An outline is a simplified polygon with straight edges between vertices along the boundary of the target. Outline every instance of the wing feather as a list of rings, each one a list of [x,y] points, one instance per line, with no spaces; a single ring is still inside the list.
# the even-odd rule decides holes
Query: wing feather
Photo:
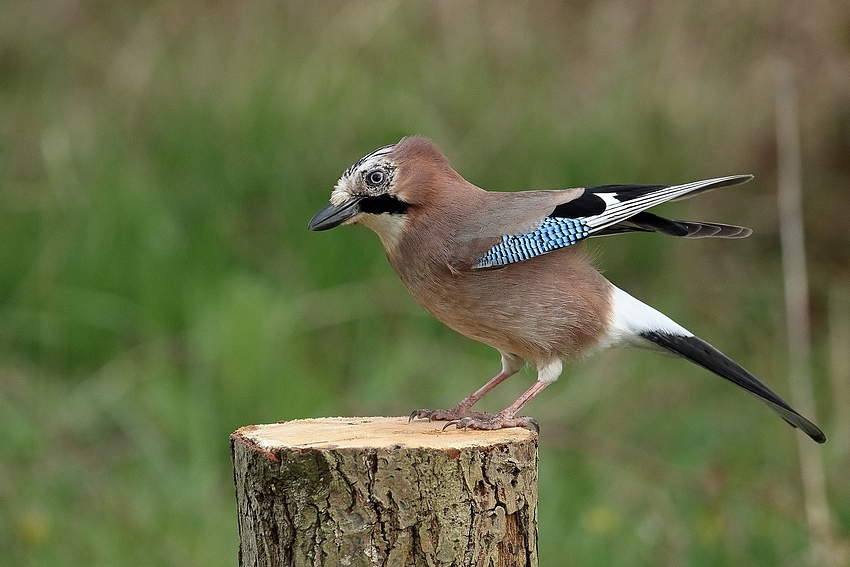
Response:
[[[752,175],[738,175],[711,179],[673,186],[651,185],[606,185],[567,190],[508,193],[483,192],[486,200],[464,223],[466,232],[455,240],[457,247],[452,258],[454,268],[494,268],[526,260],[576,243],[588,237],[635,231],[646,231],[691,238],[714,237],[737,238],[749,235],[751,231],[743,227],[707,222],[670,220],[644,211],[649,208],[667,201],[681,199],[717,188],[740,184],[751,179]]]

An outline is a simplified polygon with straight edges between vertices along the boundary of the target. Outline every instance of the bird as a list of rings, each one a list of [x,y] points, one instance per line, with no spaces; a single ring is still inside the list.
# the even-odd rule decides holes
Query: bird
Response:
[[[655,205],[750,181],[752,175],[732,175],[672,186],[628,184],[591,186],[568,189],[506,192],[484,190],[464,179],[430,138],[409,136],[367,154],[345,170],[334,187],[328,203],[310,219],[308,229],[321,232],[341,225],[363,224],[377,234],[392,267],[415,300],[439,321],[461,334],[495,348],[501,355],[501,371],[473,393],[448,410],[417,409],[409,418],[442,421],[461,429],[491,430],[506,427],[539,428],[535,418],[517,415],[522,407],[560,377],[564,361],[578,360],[609,347],[641,347],[685,358],[753,394],[789,423],[819,443],[826,442],[825,434],[747,370],[673,320],[609,282],[594,266],[581,243],[591,237],[636,232],[651,232],[683,238],[741,238],[752,234],[749,228],[719,223],[668,219],[646,211]],[[528,364],[536,366],[537,379],[516,401],[499,413],[475,412],[471,407],[490,391]]]

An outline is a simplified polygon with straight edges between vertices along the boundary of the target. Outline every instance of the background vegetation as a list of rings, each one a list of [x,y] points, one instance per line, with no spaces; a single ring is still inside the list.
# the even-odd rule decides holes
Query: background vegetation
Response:
[[[850,519],[848,368],[841,361],[848,346],[850,165],[850,4],[843,2],[616,0],[596,2],[128,2],[7,0],[0,5],[0,565],[235,565],[238,541],[227,435],[241,425],[312,416],[406,414],[413,408],[451,405],[497,371],[499,356],[437,324],[411,299],[390,270],[374,234],[358,227],[313,235],[305,227],[345,168],[370,150],[415,132],[435,139],[464,177],[490,190],[522,190],[620,182],[672,183],[749,171],[757,178],[745,186],[666,206],[667,214],[749,225],[756,233],[745,241],[678,241],[644,234],[594,241],[600,265],[611,280],[666,312],[749,367],[782,394],[788,393],[775,189],[774,78],[777,57],[791,62],[799,88],[818,420],[831,438],[824,454],[837,555],[845,551]],[[793,431],[753,399],[685,362],[632,351],[607,353],[568,368],[559,382],[528,407],[541,423],[541,565],[808,565],[810,548]],[[524,373],[481,402],[484,409],[499,410],[527,386],[534,373]]]

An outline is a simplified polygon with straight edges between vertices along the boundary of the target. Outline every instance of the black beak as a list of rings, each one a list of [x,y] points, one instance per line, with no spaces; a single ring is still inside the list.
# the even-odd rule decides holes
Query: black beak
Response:
[[[359,206],[360,198],[355,198],[339,206],[334,205],[330,203],[327,204],[313,216],[308,225],[308,229],[314,231],[321,231],[330,229],[338,226],[361,212]]]

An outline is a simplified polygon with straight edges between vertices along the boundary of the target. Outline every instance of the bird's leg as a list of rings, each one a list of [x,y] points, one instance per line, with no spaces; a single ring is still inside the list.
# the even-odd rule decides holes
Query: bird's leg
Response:
[[[450,409],[444,410],[438,410],[420,409],[413,411],[410,415],[409,420],[416,418],[426,418],[430,421],[452,421],[475,414],[481,414],[482,417],[493,415],[482,412],[471,412],[470,409],[478,400],[504,380],[514,374],[501,371],[475,392],[462,400]]]
[[[439,410],[419,409],[412,412],[409,417],[409,421],[415,418],[426,418],[430,421],[454,421],[466,417],[475,417],[481,419],[489,418],[494,415],[484,412],[470,412],[471,407],[485,395],[499,384],[516,373],[525,364],[523,359],[511,354],[502,353],[502,370],[472,394],[448,410]]]
[[[512,404],[502,411],[495,415],[485,414],[483,416],[471,415],[449,422],[447,426],[454,424],[458,429],[470,429],[489,430],[510,427],[523,427],[540,431],[537,422],[534,418],[523,416],[516,416],[517,412],[534,397],[558,378],[562,369],[562,362],[558,359],[538,367],[538,380],[530,387]]]

